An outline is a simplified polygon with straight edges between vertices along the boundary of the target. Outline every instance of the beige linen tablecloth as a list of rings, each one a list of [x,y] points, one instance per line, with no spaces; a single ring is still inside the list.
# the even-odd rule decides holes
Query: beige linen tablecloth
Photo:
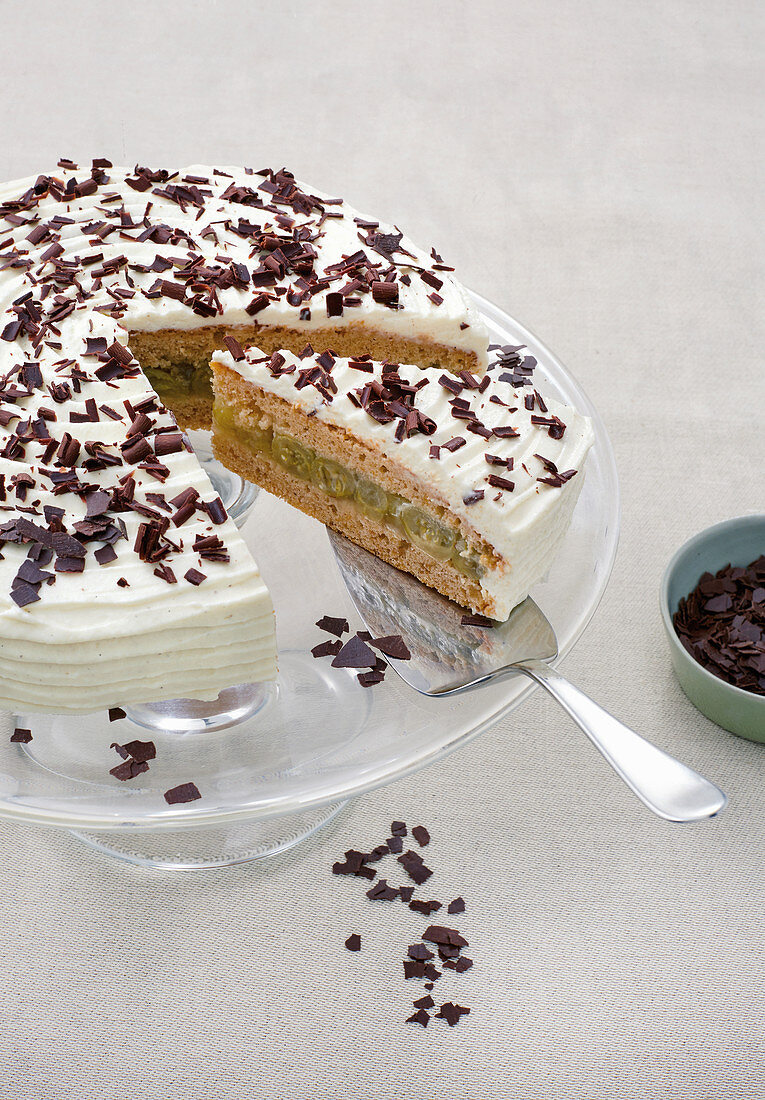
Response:
[[[751,0],[472,2],[302,3],[208,2],[37,4],[3,9],[1,179],[37,172],[63,156],[168,165],[207,162],[281,166],[396,222],[454,262],[466,283],[502,305],[545,339],[581,381],[604,416],[615,447],[624,499],[621,547],[607,595],[563,670],[608,707],[725,787],[731,807],[719,820],[688,828],[662,823],[635,801],[557,707],[540,694],[461,753],[421,774],[361,799],[311,841],[285,857],[240,869],[178,878],[111,863],[62,833],[2,823],[0,1098],[62,1100],[171,1098],[500,1097],[695,1100],[763,1097],[763,785],[765,750],[721,731],[696,713],[673,680],[656,604],[661,569],[684,538],[715,520],[763,508],[765,384],[761,319],[761,6]],[[396,948],[412,928],[403,906],[370,905],[357,881],[331,878],[330,863],[347,847],[377,843],[395,816],[430,827],[434,896],[464,895],[469,906],[461,921],[476,967],[437,991],[473,1008],[454,1030],[435,1020],[426,1031],[400,1022],[420,987],[403,981]],[[352,956],[342,946],[348,932],[361,931],[365,950]]]

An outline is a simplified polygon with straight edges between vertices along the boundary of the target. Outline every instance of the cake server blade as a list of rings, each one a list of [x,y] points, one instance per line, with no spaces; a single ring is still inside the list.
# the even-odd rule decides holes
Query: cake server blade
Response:
[[[357,610],[373,638],[400,634],[412,654],[409,661],[387,658],[396,673],[414,690],[431,697],[445,697],[472,690],[497,679],[525,675],[541,685],[559,702],[639,799],[658,816],[673,822],[692,822],[716,815],[726,806],[727,798],[718,787],[626,726],[568,681],[551,664],[559,653],[554,629],[537,604],[529,597],[514,610],[507,621],[487,627],[461,624],[467,611],[328,528],[329,539],[345,585]]]

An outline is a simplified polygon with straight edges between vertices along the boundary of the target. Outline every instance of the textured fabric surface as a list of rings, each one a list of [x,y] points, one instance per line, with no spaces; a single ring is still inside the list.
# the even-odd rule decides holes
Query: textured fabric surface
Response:
[[[760,196],[762,7],[751,0],[573,4],[388,0],[385,5],[217,2],[58,5],[42,0],[4,20],[0,178],[36,172],[62,156],[145,163],[285,163],[317,186],[401,223],[417,241],[435,243],[469,285],[501,304],[545,339],[576,374],[605,417],[617,454],[623,498],[622,538],[613,578],[597,615],[563,667],[572,679],[657,742],[717,780],[730,796],[730,809],[718,820],[684,829],[656,820],[631,797],[564,715],[538,691],[509,719],[431,770],[362,798],[303,847],[260,865],[178,878],[110,862],[65,834],[2,823],[0,1098],[50,1100],[283,1097],[527,1097],[688,1100],[763,1097],[763,786],[765,750],[717,729],[693,710],[672,677],[656,604],[661,569],[683,539],[711,522],[763,507],[765,376],[762,369]],[[332,879],[329,865],[346,847],[377,843],[394,816],[430,827],[434,897],[465,896],[469,908],[460,921],[477,965],[436,992],[473,1008],[454,1030],[435,1020],[426,1031],[401,1022],[413,997],[398,961],[414,926],[403,906],[370,905],[358,881]],[[350,956],[342,942],[352,930],[363,934],[363,953]]]

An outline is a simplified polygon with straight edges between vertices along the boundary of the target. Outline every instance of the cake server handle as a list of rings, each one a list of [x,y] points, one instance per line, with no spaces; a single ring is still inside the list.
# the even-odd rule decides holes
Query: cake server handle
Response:
[[[544,661],[531,659],[512,666],[527,675],[544,688],[559,702],[639,799],[658,816],[673,822],[692,822],[713,816],[723,810],[727,802],[725,794],[714,784],[642,737],[618,720]]]

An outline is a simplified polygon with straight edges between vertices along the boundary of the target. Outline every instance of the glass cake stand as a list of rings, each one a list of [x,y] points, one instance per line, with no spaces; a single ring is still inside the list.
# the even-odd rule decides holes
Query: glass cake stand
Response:
[[[128,717],[111,723],[104,711],[76,717],[39,714],[3,715],[8,732],[0,732],[0,818],[65,829],[101,852],[141,865],[178,870],[230,866],[282,851],[311,834],[338,813],[347,800],[431,764],[470,741],[519,706],[535,687],[523,676],[491,684],[462,696],[429,699],[413,691],[390,670],[384,682],[365,690],[353,670],[333,669],[329,659],[313,659],[310,649],[328,636],[313,625],[323,615],[348,617],[353,631],[362,625],[346,591],[323,526],[265,492],[244,483],[213,462],[206,433],[192,433],[198,453],[235,518],[271,592],[276,612],[280,670],[277,683],[230,688],[213,704],[187,700],[128,708]],[[525,344],[537,359],[542,392],[559,398],[593,418],[596,442],[587,462],[585,483],[566,540],[549,573],[531,593],[554,625],[563,656],[579,637],[596,609],[610,575],[618,541],[618,485],[612,449],[602,421],[586,395],[547,348],[502,310],[473,295],[494,343]],[[121,783],[108,773],[120,760],[110,743],[154,740],[157,755],[147,772]],[[167,805],[163,792],[185,782],[194,782],[203,797],[180,805]],[[33,731],[28,745],[9,742],[14,724]]]

